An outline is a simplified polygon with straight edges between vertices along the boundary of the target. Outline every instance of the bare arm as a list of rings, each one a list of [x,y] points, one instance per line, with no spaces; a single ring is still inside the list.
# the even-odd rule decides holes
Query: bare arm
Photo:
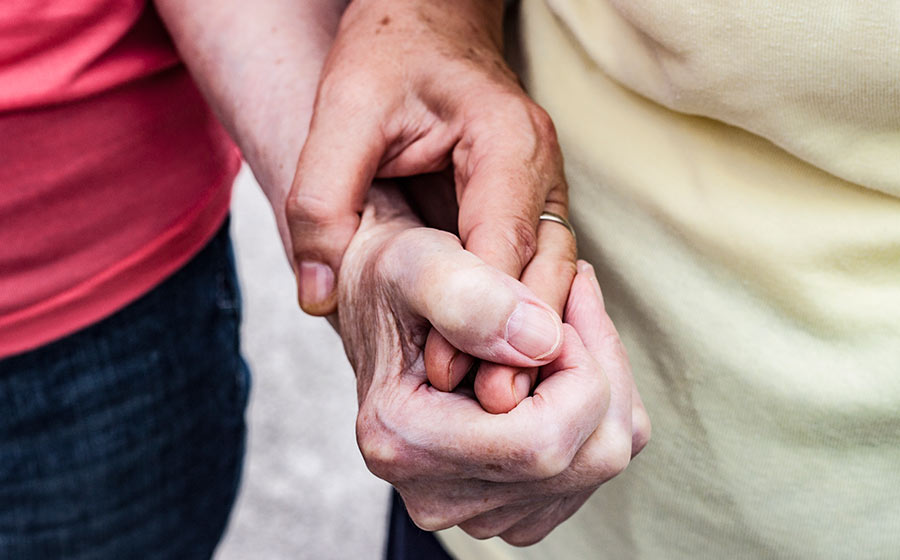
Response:
[[[642,405],[632,401],[631,374],[623,355],[601,345],[618,339],[605,314],[593,274],[569,275],[539,273],[550,263],[570,262],[575,252],[569,234],[559,228],[537,232],[537,215],[544,206],[565,212],[565,188],[558,149],[547,117],[525,97],[492,53],[499,13],[495,2],[390,1],[396,31],[380,30],[391,40],[372,42],[371,15],[378,26],[387,0],[357,0],[339,47],[331,54],[322,91],[341,91],[336,100],[320,93],[318,130],[333,133],[316,143],[323,159],[307,148],[304,160],[319,171],[308,171],[314,199],[347,214],[366,209],[346,232],[347,266],[339,283],[343,341],[357,374],[360,409],[357,427],[362,452],[372,471],[397,485],[418,524],[433,529],[457,525],[479,537],[498,535],[515,544],[533,543],[574,512],[598,485],[619,472],[649,437]],[[252,14],[237,0],[155,0],[186,63],[217,114],[239,144],[271,202],[289,255],[292,251],[283,209],[308,130],[319,77],[345,2],[331,0],[272,0],[254,5]],[[442,101],[462,103],[447,121],[423,123],[425,136],[436,144],[420,152],[398,139],[400,152],[386,152],[397,176],[438,169],[417,167],[424,152],[458,161],[456,172],[466,174],[466,196],[460,197],[461,229],[472,252],[464,251],[461,241],[450,234],[422,228],[398,195],[376,189],[363,208],[373,169],[351,192],[359,202],[341,208],[342,193],[328,188],[336,171],[347,173],[348,142],[360,142],[359,121],[341,121],[343,102],[360,96],[366,102],[353,116],[365,118],[376,133],[410,115],[402,98],[396,115],[377,114],[385,98],[368,95],[373,80],[360,72],[373,69],[389,95],[416,85],[411,107],[442,107]],[[430,324],[455,348],[479,358],[534,370],[543,364],[546,375],[531,397],[516,398],[509,415],[491,415],[466,396],[429,389],[422,357]],[[506,327],[520,308],[534,308],[549,325],[551,351],[538,360],[519,347],[517,334]],[[468,53],[468,31],[449,37],[433,28],[453,30],[450,20],[463,17],[484,44],[481,52]],[[325,222],[294,199],[294,227]],[[420,76],[411,84],[396,81],[398,65]],[[447,144],[440,130],[456,127],[472,132],[453,135]],[[554,311],[562,311],[572,285],[565,328]],[[400,49],[412,36],[425,51]],[[531,235],[532,242],[508,243],[511,227],[514,238]],[[321,226],[302,233],[319,237],[328,233]],[[461,89],[436,87],[447,79]],[[409,10],[405,19],[395,11],[402,6]]]
[[[285,216],[283,211],[300,152],[307,135],[320,72],[336,31],[346,0],[270,0],[250,5],[240,0],[155,0],[156,5],[184,61],[218,117],[238,144],[273,208],[281,237],[288,255],[291,249]]]

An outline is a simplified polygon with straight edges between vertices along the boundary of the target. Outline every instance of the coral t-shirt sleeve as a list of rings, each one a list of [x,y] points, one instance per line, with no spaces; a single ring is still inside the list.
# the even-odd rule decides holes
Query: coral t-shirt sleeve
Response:
[[[147,292],[190,259],[218,229],[228,211],[231,184],[241,161],[237,150],[210,111],[188,75],[152,5],[141,1],[83,0],[19,1],[0,6],[0,357],[32,349],[102,319]]]

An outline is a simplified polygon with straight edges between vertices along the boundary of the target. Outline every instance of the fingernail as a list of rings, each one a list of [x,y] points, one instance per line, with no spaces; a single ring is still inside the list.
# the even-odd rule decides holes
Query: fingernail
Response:
[[[513,389],[515,401],[517,404],[529,396],[531,389],[531,378],[529,374],[521,371],[520,373],[516,374],[513,381]]]
[[[549,310],[528,303],[520,303],[509,318],[506,327],[506,340],[521,353],[534,359],[539,360],[555,351],[561,341],[561,331],[556,320]]]
[[[299,272],[299,297],[301,306],[307,313],[320,314],[316,311],[330,306],[335,284],[334,274],[330,267],[322,263],[306,261],[300,263]]]
[[[454,386],[464,379],[466,375],[471,368],[474,362],[474,358],[468,354],[458,353],[451,359],[449,370],[448,368],[448,376],[449,376],[447,385],[449,390],[453,390]]]
[[[594,267],[589,265],[590,269],[590,273],[594,290],[599,300],[603,302],[604,300],[601,288]]]
[[[591,284],[599,300],[603,302],[603,296],[595,270],[593,266],[585,261],[579,261],[577,265],[577,269],[579,273],[588,274],[591,281]]]
[[[577,271],[580,273],[592,274],[593,270],[592,266],[587,262],[583,260],[579,260],[577,263]]]

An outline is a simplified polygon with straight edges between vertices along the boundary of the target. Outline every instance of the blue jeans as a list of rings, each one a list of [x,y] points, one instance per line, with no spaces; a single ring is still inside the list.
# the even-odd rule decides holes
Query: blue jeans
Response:
[[[0,360],[0,559],[120,559],[127,558],[182,559],[209,558],[224,531],[240,479],[245,437],[244,413],[249,391],[249,372],[239,353],[240,297],[226,224],[202,252],[157,288],[118,313],[86,329],[34,351]]]

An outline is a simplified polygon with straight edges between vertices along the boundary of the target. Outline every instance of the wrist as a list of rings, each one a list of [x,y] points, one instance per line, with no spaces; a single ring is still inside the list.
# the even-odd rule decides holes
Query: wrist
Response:
[[[394,26],[410,32],[410,40],[415,41],[415,33],[424,27],[428,32],[444,35],[461,35],[471,41],[488,43],[498,51],[502,51],[504,9],[507,2],[503,0],[455,0],[451,3],[444,0],[352,0],[347,9],[341,23],[342,27],[354,25],[364,20],[370,20],[377,26],[383,27]]]

